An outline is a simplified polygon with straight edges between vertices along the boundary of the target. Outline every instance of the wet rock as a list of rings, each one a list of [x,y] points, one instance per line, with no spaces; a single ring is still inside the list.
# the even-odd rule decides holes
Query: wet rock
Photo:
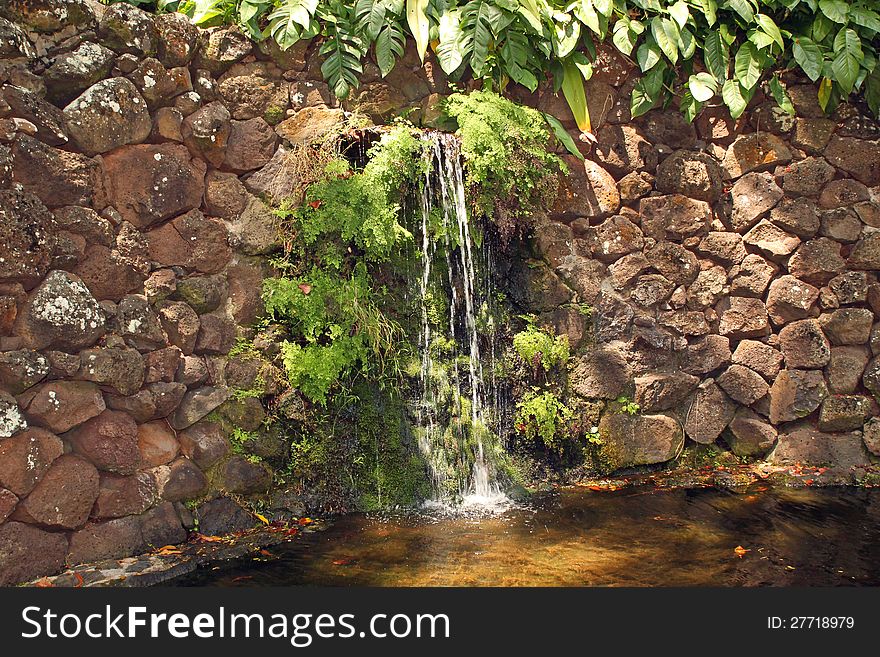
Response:
[[[834,178],[835,170],[826,160],[820,157],[809,157],[784,167],[782,174],[782,185],[784,192],[791,195],[817,197],[826,184]]]
[[[770,326],[768,320],[768,310],[760,300],[746,297],[731,297],[721,301],[721,316],[718,330],[721,335],[734,339],[752,338],[765,336],[770,334]]]
[[[767,295],[766,307],[771,320],[776,326],[781,326],[789,322],[808,317],[812,308],[819,296],[819,290],[815,287],[790,275],[785,275],[773,281]]]
[[[98,36],[103,44],[118,53],[129,53],[140,56],[150,56],[155,55],[158,49],[158,35],[152,15],[132,5],[121,3],[117,3],[105,10],[101,19],[98,31]]]
[[[89,522],[81,529],[72,533],[70,537],[70,546],[67,562],[72,565],[95,562],[107,559],[116,559],[143,552],[147,548],[140,533],[140,521],[136,516],[115,518],[104,522]]]
[[[819,321],[826,335],[833,345],[858,345],[867,343],[870,337],[874,316],[870,310],[862,308],[843,308],[821,316]]]
[[[103,79],[110,73],[115,57],[114,53],[102,45],[85,40],[72,51],[61,53],[47,69],[42,78],[45,83],[48,100],[59,106],[64,106],[89,87]]]
[[[149,136],[152,125],[146,102],[137,89],[128,79],[119,77],[103,80],[91,86],[64,109],[64,114],[69,134],[77,146],[86,154],[92,155],[109,151],[123,145],[142,142]]]
[[[767,173],[750,173],[745,175],[736,182],[731,189],[732,209],[730,220],[731,227],[738,232],[744,232],[753,226],[760,217],[775,207],[783,197],[783,192],[776,184],[772,176]]]
[[[702,382],[692,397],[686,412],[684,424],[684,429],[687,436],[696,442],[706,444],[713,443],[734,417],[736,405],[712,379]]]
[[[509,275],[511,295],[516,303],[532,312],[542,312],[551,311],[557,307],[570,301],[572,297],[571,290],[561,281],[557,275],[542,262],[535,261],[519,262]]]
[[[718,385],[730,398],[739,403],[748,406],[753,404],[768,393],[769,387],[762,376],[758,373],[742,365],[733,364],[715,380]]]
[[[820,409],[818,424],[819,429],[823,431],[849,431],[863,428],[862,427],[872,412],[872,403],[870,399],[861,395],[834,395],[824,400]]]
[[[176,459],[170,464],[168,477],[162,491],[163,498],[169,501],[183,501],[198,498],[207,486],[207,479],[200,469],[192,462],[184,456]]]
[[[18,395],[43,380],[50,373],[50,364],[48,358],[34,351],[28,350],[17,350],[13,351],[0,352],[0,390],[4,390],[14,395]]]
[[[255,518],[246,510],[230,498],[223,497],[206,502],[198,507],[197,512],[199,520],[199,530],[203,535],[216,536],[238,531],[243,531],[255,526]]]
[[[710,334],[704,338],[696,340],[688,346],[682,367],[685,372],[696,375],[705,375],[728,364],[731,360],[730,339],[724,336]]]
[[[216,387],[205,387],[190,391],[185,394],[183,400],[174,415],[169,421],[173,428],[180,431],[191,426],[206,416],[229,398],[230,393],[228,389]]]
[[[803,369],[816,369],[821,368],[828,364],[831,354],[831,348],[819,321],[814,319],[807,319],[793,322],[783,327],[779,334],[779,344],[785,359],[786,368]]]
[[[140,458],[137,440],[137,424],[127,413],[113,410],[105,410],[104,412],[81,425],[68,436],[76,452],[87,458],[100,470],[126,475],[132,474],[138,469]]]
[[[788,232],[803,238],[810,238],[816,235],[820,226],[820,219],[815,202],[806,198],[786,199],[782,200],[771,212],[770,218],[771,222]]]
[[[715,160],[709,155],[687,150],[679,150],[664,160],[657,168],[656,181],[656,187],[658,191],[668,194],[678,194],[712,203],[720,198],[723,186],[721,169]]]
[[[589,304],[594,303],[600,292],[602,283],[606,276],[607,270],[604,264],[599,261],[574,255],[566,257],[556,270],[568,286],[576,292],[580,302]],[[562,296],[567,292],[567,288],[560,288],[556,293]],[[546,283],[553,286],[554,280],[550,279]],[[543,310],[553,312],[552,308]]]
[[[591,398],[614,399],[623,394],[627,382],[631,377],[629,366],[623,354],[613,346],[599,344],[594,346],[578,359],[570,375],[570,382],[573,390],[582,397]]]
[[[599,163],[609,171],[616,176],[621,177],[629,173],[639,171],[654,172],[657,166],[657,155],[653,145],[644,138],[634,126],[628,125],[606,125],[599,129],[596,135],[595,156]]]
[[[860,270],[873,270],[880,269],[880,231],[866,233],[863,238],[856,243],[852,250],[847,263],[848,268]]]
[[[99,388],[95,384],[78,381],[53,381],[40,385],[25,410],[26,417],[31,424],[44,427],[55,433],[63,433],[100,414],[105,408],[105,403]]]
[[[140,524],[142,539],[147,546],[158,547],[166,545],[180,543],[186,540],[187,532],[183,527],[180,519],[171,502],[166,502],[157,506],[140,516]]]
[[[91,514],[93,518],[102,519],[108,519],[140,514],[153,506],[158,501],[158,490],[156,478],[149,472],[143,471],[129,476],[123,476],[110,473],[100,473],[98,496]]]
[[[192,355],[200,327],[199,317],[189,305],[183,302],[168,302],[163,304],[159,312],[160,319],[171,343],[177,346],[184,355]]]
[[[580,217],[601,218],[614,214],[620,207],[620,197],[614,178],[599,165],[589,160],[580,162],[572,156],[566,156],[565,161],[569,168],[569,173],[560,177],[560,186],[555,203],[550,215],[552,219],[562,220]]]
[[[664,415],[636,415],[605,413],[600,421],[599,432],[603,439],[604,444],[601,449],[602,458],[608,465],[608,469],[612,471],[625,467],[665,462],[675,458],[681,451],[684,440],[682,429],[677,419]]]
[[[711,217],[711,210],[708,203],[675,194],[674,195],[650,197],[640,200],[639,213],[641,217],[641,226],[644,234],[657,240],[672,240],[681,241],[688,237],[701,236],[708,234]]]
[[[165,420],[158,420],[139,425],[137,429],[137,435],[138,449],[140,453],[140,467],[145,468],[155,467],[169,463],[178,455],[179,445],[173,431]]]
[[[172,12],[157,15],[154,22],[158,37],[157,57],[167,67],[176,67],[188,65],[194,56],[198,41],[199,31],[187,17],[182,14]]]
[[[266,492],[271,484],[272,480],[272,473],[265,464],[253,463],[240,456],[234,456],[225,463],[222,469],[222,489],[230,493],[250,494]]]
[[[748,254],[738,266],[733,267],[730,273],[731,280],[730,285],[730,294],[734,296],[759,297],[763,295],[771,281],[778,271],[778,267],[756,254]]]
[[[218,309],[225,300],[228,294],[226,277],[222,275],[196,276],[189,276],[178,281],[177,289],[172,298],[182,300],[188,304],[199,314],[205,314]]]
[[[869,350],[863,346],[840,346],[831,348],[831,354],[829,363],[826,369],[826,375],[830,392],[834,394],[846,394],[855,392],[861,381],[862,375],[870,358]]]
[[[776,447],[768,456],[768,462],[783,465],[792,465],[833,466],[837,468],[846,468],[866,465],[870,460],[859,433],[833,434],[825,433],[806,424],[800,424],[780,433]]]
[[[104,316],[97,302],[79,278],[66,272],[53,270],[30,296],[16,324],[16,332],[24,338],[27,345],[34,348],[46,348],[52,346],[62,349],[68,348],[74,350],[91,345],[105,332]]]
[[[333,109],[325,107],[306,107],[276,126],[275,130],[279,137],[294,146],[304,146],[316,144],[325,140],[329,134],[334,134],[340,131],[344,123],[344,112],[340,109]]]
[[[785,369],[781,371],[776,378],[770,391],[770,419],[773,425],[806,417],[818,408],[821,403],[828,395],[828,390],[821,371]]]
[[[132,348],[95,348],[80,352],[81,367],[77,375],[78,378],[112,388],[121,395],[125,396],[134,394],[140,389],[144,379],[145,368],[143,358],[137,350]]]
[[[20,498],[27,496],[45,474],[51,465],[63,452],[63,442],[54,435],[42,429],[31,428],[0,440],[0,487],[10,491]]]
[[[45,531],[31,525],[10,521],[0,526],[0,586],[8,586],[16,583],[59,572],[63,568],[68,549],[68,540],[65,534]]]
[[[178,144],[167,144],[127,146],[105,156],[104,161],[107,174],[110,199],[123,218],[139,229],[143,229],[199,206],[204,192],[205,164],[198,160],[193,160],[185,147]]]
[[[206,217],[198,210],[192,210],[170,222],[148,232],[146,236],[151,259],[165,266],[179,266],[206,273],[216,273],[223,269],[231,257],[231,250],[228,243],[228,231],[221,221]]]
[[[670,374],[651,374],[634,378],[635,390],[634,401],[640,405],[642,412],[650,412],[670,409],[683,402],[699,383],[699,378],[683,373],[672,373]]]
[[[729,426],[729,434],[726,439],[733,453],[740,457],[748,457],[763,456],[776,442],[777,432],[775,428],[749,409],[739,408]]]
[[[31,492],[19,505],[13,514],[13,518],[26,522],[30,522],[51,528],[72,529],[82,526],[87,520],[93,505],[98,496],[99,480],[98,473],[94,466],[84,459],[76,455],[68,454],[57,458]]]
[[[880,142],[838,136],[834,135],[830,140],[824,154],[827,160],[836,167],[845,171],[858,180],[868,186],[880,185]]]
[[[726,179],[734,179],[752,171],[763,171],[771,169],[777,165],[791,161],[791,152],[782,140],[773,134],[763,132],[744,135],[737,138],[728,148],[722,161],[721,166]]]
[[[56,149],[19,132],[12,145],[14,181],[21,184],[25,190],[34,193],[49,208],[72,205],[90,206],[102,198],[104,186],[101,177],[101,168],[99,162],[83,155]]]
[[[801,243],[798,237],[784,231],[774,224],[766,220],[762,220],[744,235],[743,240],[746,245],[753,247],[772,260],[780,261],[784,259],[795,251]]]
[[[52,216],[37,196],[31,193],[14,190],[0,192],[0,283],[19,282],[29,289],[41,281],[49,269],[56,246],[56,226]]]
[[[181,134],[186,145],[194,156],[202,159],[215,167],[220,167],[224,162],[231,132],[231,114],[221,102],[217,101],[208,104],[186,117],[181,125]]]

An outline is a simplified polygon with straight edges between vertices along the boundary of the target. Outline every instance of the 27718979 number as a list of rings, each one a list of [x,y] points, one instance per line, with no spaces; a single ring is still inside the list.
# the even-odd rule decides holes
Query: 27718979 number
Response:
[[[855,625],[855,619],[851,616],[793,616],[786,618],[775,616],[767,617],[768,629],[791,629],[795,630],[804,629],[853,629]]]

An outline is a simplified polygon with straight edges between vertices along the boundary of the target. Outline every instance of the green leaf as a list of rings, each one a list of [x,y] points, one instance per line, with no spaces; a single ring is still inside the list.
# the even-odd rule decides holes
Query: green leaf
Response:
[[[663,93],[664,89],[663,85],[666,68],[664,64],[655,68],[637,82],[632,94],[631,105],[631,115],[633,119],[644,114],[653,108]]]
[[[709,100],[714,96],[718,89],[718,83],[714,77],[710,74],[705,72],[701,72],[690,76],[688,83],[688,88],[693,98],[699,102],[704,102]]]
[[[686,28],[680,29],[680,37],[677,43],[678,48],[682,59],[687,60],[693,57],[696,49],[696,40],[690,30]]]
[[[238,10],[239,12],[239,19],[242,23],[246,23],[258,15],[263,13],[271,4],[270,2],[257,0],[242,0]]]
[[[670,15],[676,22],[680,28],[684,28],[690,16],[690,11],[687,3],[683,0],[679,0],[668,9]]]
[[[460,67],[464,60],[466,55],[461,27],[461,9],[453,9],[441,15],[438,28],[439,32],[439,42],[436,51],[441,68],[449,76]]]
[[[547,113],[542,113],[545,119],[551,128],[556,138],[566,149],[570,153],[583,162],[584,156],[577,147],[573,139],[560,121],[552,115]]]
[[[592,132],[584,85],[585,79],[580,69],[573,61],[569,61],[564,64],[564,74],[562,86],[563,93],[579,129],[583,132]]]
[[[523,16],[535,32],[542,33],[543,29],[541,21],[541,12],[536,0],[519,0],[518,12]],[[448,10],[440,16],[455,10]]]
[[[770,79],[769,86],[772,95],[781,109],[790,115],[794,116],[796,112],[792,102],[778,76],[779,75],[775,75]]]
[[[703,49],[703,53],[706,66],[711,74],[721,83],[726,79],[729,68],[729,54],[728,49],[719,32],[713,31],[708,34],[705,39]]]
[[[651,69],[661,60],[662,54],[658,46],[652,40],[644,42],[637,50],[636,58],[642,73],[646,72]]]
[[[673,65],[678,62],[678,47],[677,45],[681,38],[680,32],[675,22],[670,19],[656,16],[651,20],[651,33],[655,41],[660,49]]]
[[[849,18],[851,22],[875,32],[880,33],[880,15],[876,12],[860,6],[851,6],[849,9]]]
[[[822,43],[835,27],[834,23],[823,14],[817,14],[815,17],[811,26],[811,34],[814,41],[818,43]]]
[[[385,0],[358,0],[355,6],[355,15],[365,35],[369,41],[374,41],[378,36],[383,26],[385,20],[386,8]]]
[[[268,15],[269,24],[267,29],[282,50],[287,50],[302,38],[309,38],[317,31],[312,24],[314,15],[318,5],[318,0],[289,0]]]
[[[877,67],[867,78],[865,82],[865,100],[875,117],[880,117],[880,67]]]
[[[785,50],[785,45],[782,35],[777,25],[769,16],[762,14],[756,14],[755,18],[763,32],[767,34],[780,48],[780,50]]]
[[[741,85],[735,80],[727,80],[722,87],[722,97],[730,112],[732,118],[736,119],[740,117],[747,107],[748,101]]]
[[[748,0],[727,0],[724,6],[733,10],[748,24],[753,22],[755,12],[753,7]]]
[[[375,41],[376,58],[382,77],[386,77],[395,66],[397,59],[403,57],[405,49],[405,36],[400,24],[396,21],[391,21],[386,23],[379,33]]]
[[[703,103],[695,99],[692,95],[690,91],[686,91],[682,96],[680,103],[680,109],[686,119],[689,123],[693,122],[703,105]]]
[[[735,57],[735,75],[740,84],[746,89],[753,89],[759,80],[762,72],[757,50],[752,42],[744,42],[740,47]]]
[[[819,0],[819,9],[827,18],[836,23],[844,24],[847,22],[848,10],[848,4],[842,0]]]
[[[603,31],[599,15],[590,0],[580,0],[574,7],[574,14],[580,22],[587,26],[590,30],[596,34],[601,36]]]
[[[852,93],[860,68],[860,64],[864,57],[859,36],[855,31],[849,28],[842,28],[834,39],[834,49],[836,54],[831,65],[835,80],[847,96]]]
[[[830,78],[824,77],[820,83],[818,91],[818,102],[823,111],[827,111],[827,110],[831,96],[833,84]]]
[[[429,4],[429,0],[406,0],[406,11],[407,23],[411,33],[415,40],[418,53],[422,62],[424,62],[429,42],[430,23],[427,14],[427,9]]]
[[[592,0],[593,6],[598,13],[604,17],[609,18],[613,12],[614,6],[613,0]]]
[[[631,31],[627,21],[619,20],[614,25],[612,41],[619,51],[628,56],[631,55],[633,49],[638,39],[638,35]]]
[[[795,60],[807,76],[814,82],[821,76],[822,70],[822,66],[824,58],[820,49],[813,41],[805,37],[798,37],[794,39],[792,46],[792,53]]]
[[[555,36],[556,34],[555,47],[556,56],[562,59],[568,56],[578,45],[581,33],[581,24],[573,20],[567,23],[558,23],[556,26]]]
[[[717,10],[718,8],[716,0],[699,0],[703,13],[710,28],[717,22]]]

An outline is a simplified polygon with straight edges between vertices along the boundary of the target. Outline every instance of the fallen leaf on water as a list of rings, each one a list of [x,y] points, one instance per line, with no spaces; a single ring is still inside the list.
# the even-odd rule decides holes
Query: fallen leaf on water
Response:
[[[352,564],[352,560],[347,558],[342,558],[344,559],[339,559],[332,561],[333,565],[338,566],[344,566]]]
[[[259,513],[255,513],[256,518],[258,519],[265,524],[268,525],[270,524],[267,518],[261,514]]]
[[[738,545],[734,550],[735,554],[740,558],[742,558],[746,553],[750,551],[750,549],[743,548],[743,547]]]
[[[306,517],[302,518],[301,517],[298,521],[299,525],[302,526],[308,525],[313,523],[313,519]]]
[[[55,585],[47,578],[43,578],[35,583],[35,586],[39,588],[51,588]]]
[[[271,552],[265,549],[261,549],[260,551],[259,549],[259,554],[264,555],[262,556],[272,557],[274,556]]]
[[[196,535],[196,540],[203,542],[222,542],[222,537],[199,534]]]
[[[178,555],[182,554],[180,549],[178,547],[171,545],[167,545],[160,548],[156,552],[157,555],[164,556]]]

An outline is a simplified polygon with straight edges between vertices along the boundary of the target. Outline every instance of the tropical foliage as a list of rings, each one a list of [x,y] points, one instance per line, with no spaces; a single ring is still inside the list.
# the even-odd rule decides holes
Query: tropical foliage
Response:
[[[422,60],[433,50],[443,70],[455,80],[468,75],[501,92],[513,81],[533,91],[547,78],[565,97],[581,131],[591,131],[584,82],[590,78],[598,44],[609,38],[620,53],[634,60],[644,75],[632,93],[631,109],[634,117],[674,100],[691,120],[706,102],[723,102],[737,118],[762,84],[787,111],[793,111],[779,72],[796,68],[819,85],[819,103],[828,112],[853,92],[862,93],[874,114],[880,112],[880,67],[876,66],[880,17],[874,0],[492,0],[162,0],[122,0],[166,11],[180,11],[202,26],[236,21],[256,39],[273,38],[284,50],[303,40],[319,38],[323,73],[338,97],[346,98],[357,85],[365,57],[372,56],[383,75],[388,75],[404,52],[406,38],[412,38]]]

